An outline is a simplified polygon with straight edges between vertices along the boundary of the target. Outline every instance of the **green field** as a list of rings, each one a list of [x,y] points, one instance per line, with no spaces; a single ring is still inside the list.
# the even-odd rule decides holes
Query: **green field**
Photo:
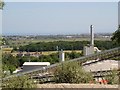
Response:
[[[11,40],[8,40],[8,41],[11,47],[12,46],[19,46],[23,45],[21,46],[26,45],[32,43],[43,42],[47,42],[60,41],[88,41],[91,39],[89,38],[75,38],[61,39],[51,39],[48,38],[44,39],[31,39],[33,40],[29,39],[23,40],[24,39],[18,40],[14,40],[16,41]],[[109,38],[95,38],[95,40],[102,41],[108,41],[111,39]]]

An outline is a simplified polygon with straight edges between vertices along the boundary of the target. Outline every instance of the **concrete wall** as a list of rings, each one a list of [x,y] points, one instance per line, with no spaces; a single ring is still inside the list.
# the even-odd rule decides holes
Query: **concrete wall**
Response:
[[[45,90],[48,89],[49,90],[53,89],[54,90],[71,90],[69,89],[73,90],[75,89],[78,90],[119,90],[118,87],[118,85],[109,85],[95,84],[71,84],[67,83],[69,84],[65,83],[63,84],[38,84],[37,87],[38,88],[40,89],[41,88]]]
[[[83,51],[84,55],[84,56],[92,54],[94,54],[94,46],[84,46],[84,53]]]

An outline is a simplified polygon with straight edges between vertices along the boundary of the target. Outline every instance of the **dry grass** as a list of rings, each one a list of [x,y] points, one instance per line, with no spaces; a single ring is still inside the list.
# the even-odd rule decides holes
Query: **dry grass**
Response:
[[[59,52],[57,51],[45,51],[41,53],[44,55],[48,55]],[[71,50],[66,50],[63,52],[71,53],[73,51]],[[82,53],[81,52],[83,51],[79,50],[74,50],[74,52]]]
[[[12,48],[2,48],[2,53],[12,53],[10,52],[14,49]]]
[[[2,48],[3,51],[12,51],[14,49],[12,48]]]

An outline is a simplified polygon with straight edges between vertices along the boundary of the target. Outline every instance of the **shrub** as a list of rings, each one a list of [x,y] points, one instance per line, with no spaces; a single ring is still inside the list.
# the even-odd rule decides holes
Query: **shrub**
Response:
[[[111,73],[111,75],[105,77],[105,78],[108,82],[108,84],[119,84],[119,77],[117,73],[119,72],[117,70],[113,70]]]
[[[19,77],[14,77],[8,80],[2,82],[2,87],[5,88],[14,88],[12,89],[19,88],[35,88],[36,86],[32,79],[30,79],[26,76],[17,76]]]
[[[69,62],[69,64],[67,61],[66,63],[62,63],[61,65],[57,67],[55,73],[54,74],[54,78],[56,83],[88,83],[88,82],[93,80],[92,74],[84,71],[81,66],[77,63],[73,62]]]

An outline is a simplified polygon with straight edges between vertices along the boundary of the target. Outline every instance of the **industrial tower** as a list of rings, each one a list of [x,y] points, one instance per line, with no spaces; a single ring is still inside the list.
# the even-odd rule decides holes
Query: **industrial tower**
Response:
[[[83,51],[84,55],[84,56],[92,54],[94,54],[94,38],[93,25],[90,25],[90,44],[86,46],[85,45]]]

